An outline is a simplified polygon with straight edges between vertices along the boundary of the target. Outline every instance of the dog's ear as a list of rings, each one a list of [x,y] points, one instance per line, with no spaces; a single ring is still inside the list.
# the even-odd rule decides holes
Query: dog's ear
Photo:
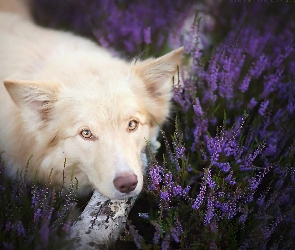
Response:
[[[172,86],[171,81],[172,77],[176,74],[177,70],[177,66],[180,64],[180,60],[183,53],[183,46],[163,56],[156,59],[151,58],[140,62],[135,65],[135,69],[137,74],[143,79],[150,93],[154,95],[159,95],[163,94],[162,92],[168,89],[170,90]]]
[[[54,103],[57,99],[58,88],[55,84],[47,82],[20,81],[10,80],[4,80],[4,84],[7,90],[15,104],[22,109],[27,109],[33,111],[36,115],[36,113],[40,114],[42,119],[46,118]]]
[[[140,62],[137,62],[134,66],[135,73],[144,81],[145,87],[149,94],[150,98],[149,104],[151,110],[151,105],[150,101],[154,102],[153,114],[152,114],[157,123],[162,123],[168,115],[169,111],[169,103],[171,99],[172,95],[172,77],[176,75],[178,67],[180,64],[181,57],[185,48],[181,47],[163,56],[156,59],[151,58]],[[161,110],[158,108],[161,107]]]

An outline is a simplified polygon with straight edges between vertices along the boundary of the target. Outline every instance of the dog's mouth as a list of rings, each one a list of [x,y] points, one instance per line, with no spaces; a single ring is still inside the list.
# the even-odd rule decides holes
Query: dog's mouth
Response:
[[[130,198],[136,197],[138,195],[134,194],[136,195],[128,194],[121,194],[123,195],[119,195],[115,197],[112,199],[110,200],[126,200]]]
[[[123,193],[117,192],[114,194],[110,196],[107,196],[103,194],[98,190],[100,189],[95,188],[101,195],[109,199],[110,200],[126,200],[137,196],[141,193],[141,189],[139,192],[135,191],[133,191],[129,193]]]
[[[141,193],[142,189],[137,187],[135,190],[125,193],[123,193],[117,190],[112,199],[115,200],[122,200],[131,198],[137,196]]]

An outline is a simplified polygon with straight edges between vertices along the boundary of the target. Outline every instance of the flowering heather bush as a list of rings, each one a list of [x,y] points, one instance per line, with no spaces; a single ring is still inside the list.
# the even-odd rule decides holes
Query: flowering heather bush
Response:
[[[144,198],[151,205],[139,214],[140,220],[134,216],[133,221],[137,220],[125,235],[125,239],[132,236],[138,249],[293,249],[295,236],[294,204],[295,181],[294,155],[295,137],[294,123],[295,109],[295,77],[294,20],[286,20],[292,11],[287,8],[281,8],[279,14],[267,16],[262,9],[263,5],[254,5],[248,10],[236,5],[237,15],[232,15],[232,28],[221,43],[215,46],[210,56],[200,51],[198,29],[200,20],[195,20],[188,40],[184,42],[187,55],[191,62],[190,66],[183,70],[182,75],[184,86],[180,86],[175,80],[174,99],[177,106],[177,114],[175,132],[171,137],[162,132],[166,149],[163,161],[162,165],[151,155],[147,179],[147,188]],[[253,22],[256,16],[262,15],[263,22]]]
[[[76,201],[74,193],[75,191],[73,184],[68,191],[63,190],[59,192],[55,191],[49,180],[47,186],[40,186],[36,184],[32,186],[27,185],[25,181],[26,177],[26,173],[19,173],[18,178],[13,181],[9,181],[4,178],[5,165],[1,157],[0,166],[0,195],[1,199],[0,214],[0,248],[9,250],[14,249],[71,249],[71,241],[66,239],[69,230],[72,223],[71,216]]]
[[[84,1],[76,0],[61,1],[43,0],[35,0],[35,15],[39,22],[56,27],[69,27],[74,30],[85,35],[90,36],[96,40],[104,47],[113,48],[129,56],[136,56],[140,53],[145,53],[146,55],[163,53],[168,38],[167,33],[168,28],[172,32],[178,30],[182,24],[184,19],[191,13],[189,9],[193,0],[179,0],[175,1],[165,0],[160,1],[156,0],[144,0],[140,1],[132,0],[128,1],[120,0],[97,1],[89,0]],[[54,21],[52,18],[52,12],[55,16]]]

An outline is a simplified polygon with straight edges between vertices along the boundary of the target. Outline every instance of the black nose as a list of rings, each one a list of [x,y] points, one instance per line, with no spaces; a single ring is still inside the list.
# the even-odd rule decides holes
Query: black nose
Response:
[[[116,189],[120,191],[122,193],[128,193],[134,190],[135,190],[136,187],[138,182],[137,177],[135,174],[130,174],[126,175],[122,174],[115,178],[113,182]]]

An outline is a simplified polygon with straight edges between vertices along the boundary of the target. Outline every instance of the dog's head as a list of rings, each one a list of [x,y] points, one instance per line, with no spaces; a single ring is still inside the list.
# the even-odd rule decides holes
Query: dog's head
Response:
[[[172,91],[172,78],[175,74],[184,48],[180,48],[156,59],[149,59],[128,64],[120,61],[92,70],[82,67],[76,73],[74,68],[70,73],[56,76],[56,80],[48,82],[32,81],[5,81],[5,85],[11,97],[20,109],[25,128],[31,141],[32,149],[31,153],[40,166],[35,166],[45,179],[53,167],[53,181],[62,182],[63,163],[66,158],[66,183],[72,174],[77,177],[79,184],[79,191],[83,194],[85,188],[91,186],[97,189],[105,196],[112,199],[122,199],[139,194],[143,184],[142,165],[140,156],[146,145],[146,141],[150,140],[155,134],[158,126],[162,124],[169,114]]]

